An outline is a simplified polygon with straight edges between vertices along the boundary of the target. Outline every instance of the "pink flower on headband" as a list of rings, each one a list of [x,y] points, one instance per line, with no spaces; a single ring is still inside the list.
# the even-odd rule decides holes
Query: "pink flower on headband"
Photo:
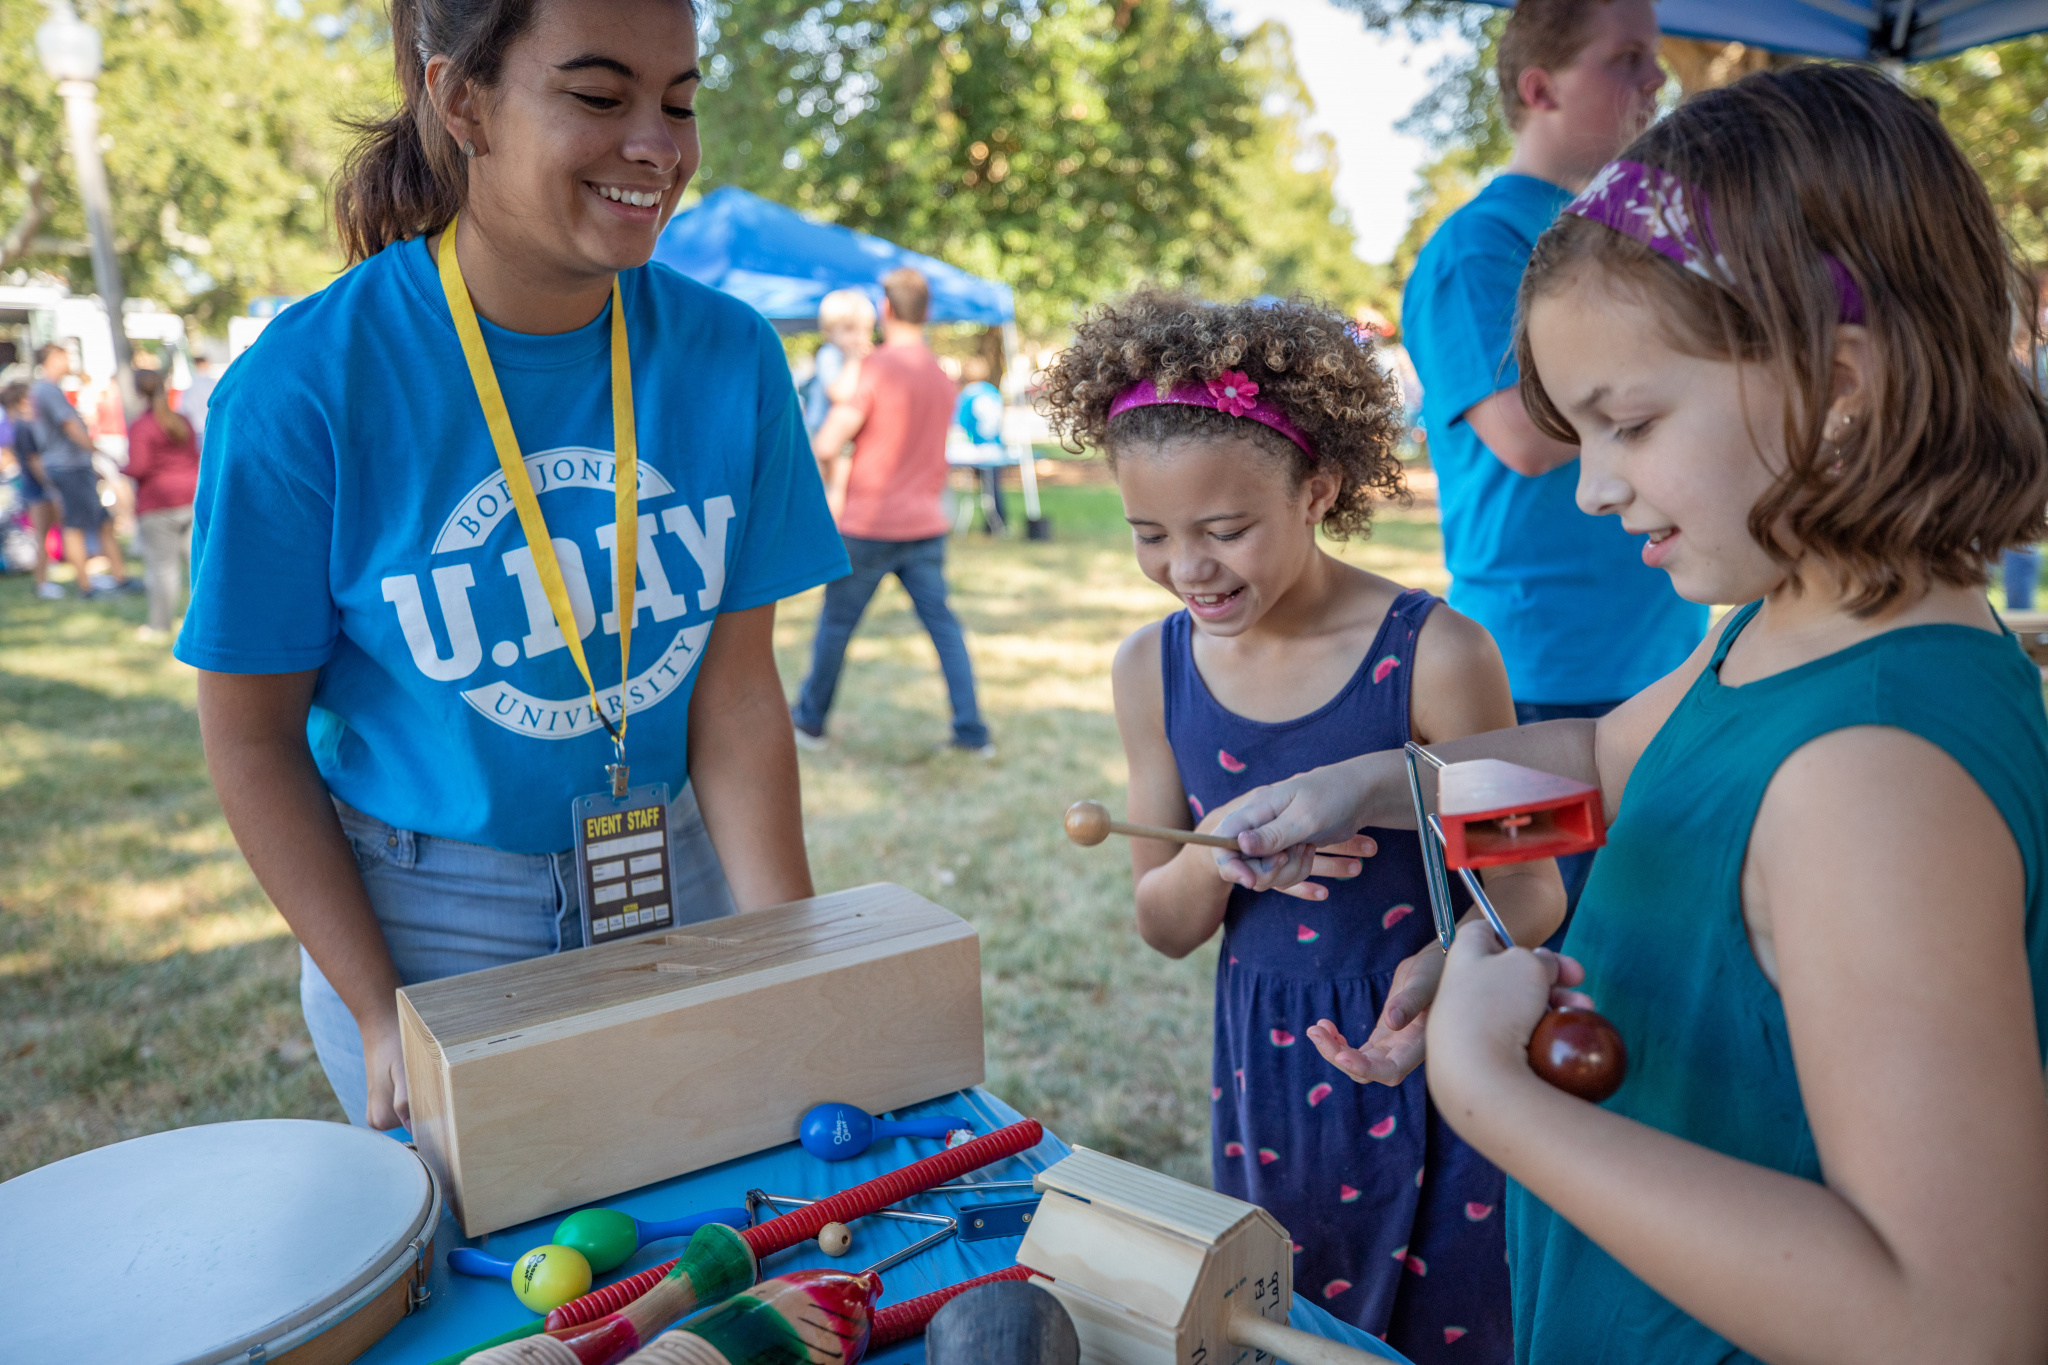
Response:
[[[1243,417],[1255,406],[1260,387],[1240,371],[1224,371],[1216,378],[1208,381],[1206,386],[1218,410],[1234,417]]]

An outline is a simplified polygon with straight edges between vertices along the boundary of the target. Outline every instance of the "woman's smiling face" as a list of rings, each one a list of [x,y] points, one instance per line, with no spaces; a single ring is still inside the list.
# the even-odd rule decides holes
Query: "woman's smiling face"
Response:
[[[1645,564],[1666,570],[1677,593],[1690,601],[1714,604],[1741,603],[1766,595],[1783,582],[1787,571],[1770,559],[1748,531],[1748,516],[1773,483],[1772,467],[1782,467],[1786,394],[1768,367],[1690,355],[1675,348],[1665,324],[1649,302],[1633,291],[1582,272],[1531,302],[1527,323],[1529,342],[1545,392],[1580,437],[1579,508],[1591,515],[1616,515],[1630,534],[1647,536],[1641,552]]]
[[[701,158],[693,105],[699,85],[697,34],[691,8],[684,0],[609,0],[604,4],[544,0],[532,24],[508,49],[495,87],[456,96],[448,123],[458,143],[470,135],[478,155],[468,162],[470,216],[495,239],[513,238],[527,259],[545,262],[566,276],[607,275],[645,263]]]
[[[1234,636],[1254,626],[1292,586],[1317,552],[1314,530],[1337,496],[1335,481],[1326,473],[1314,473],[1297,484],[1290,466],[1247,438],[1185,439],[1118,452],[1117,477],[1140,566],[1148,577],[1180,598],[1199,628],[1212,635]]]

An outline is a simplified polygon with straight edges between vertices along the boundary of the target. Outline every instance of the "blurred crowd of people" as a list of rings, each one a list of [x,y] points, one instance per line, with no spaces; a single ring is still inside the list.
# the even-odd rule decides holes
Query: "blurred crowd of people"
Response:
[[[88,382],[78,374],[73,344],[54,340],[36,349],[26,374],[0,385],[0,543],[5,549],[5,568],[31,574],[37,598],[51,600],[147,594],[149,617],[138,633],[145,641],[169,639],[188,590],[190,536],[206,402],[214,381],[211,364],[199,363],[191,386],[173,393],[168,376],[148,353],[138,353],[133,373],[138,412],[129,420],[115,384]],[[141,549],[142,574],[132,574],[124,540]],[[66,565],[70,588],[51,569]]]

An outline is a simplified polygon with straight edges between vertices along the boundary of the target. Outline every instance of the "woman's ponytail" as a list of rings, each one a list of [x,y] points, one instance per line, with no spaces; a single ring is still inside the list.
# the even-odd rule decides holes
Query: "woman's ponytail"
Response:
[[[390,0],[390,25],[401,107],[387,117],[351,123],[359,138],[337,177],[333,202],[336,229],[351,265],[393,243],[429,233],[448,223],[463,204],[468,183],[463,160],[445,129],[426,85],[425,65],[433,55],[450,58],[450,76],[485,88],[497,83],[506,50],[532,22],[535,0]]]

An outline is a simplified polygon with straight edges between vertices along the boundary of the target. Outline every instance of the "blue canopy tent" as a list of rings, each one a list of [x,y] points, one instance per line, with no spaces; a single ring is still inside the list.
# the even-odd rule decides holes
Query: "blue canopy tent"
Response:
[[[652,259],[749,304],[786,334],[814,329],[820,300],[837,289],[861,289],[881,308],[881,276],[904,265],[920,270],[930,285],[930,322],[959,322],[1001,328],[1006,356],[1016,351],[1014,298],[1010,286],[978,277],[942,261],[846,227],[815,222],[789,208],[734,186],[722,186],[673,218],[658,240]],[[1034,463],[1028,446],[1011,453],[1022,477],[1029,536],[1037,540],[1049,531],[1040,509]]]
[[[863,290],[880,306],[880,276],[903,265],[922,271],[931,285],[931,321],[976,323],[999,328],[1016,317],[1011,287],[975,276],[939,260],[849,228],[812,221],[792,209],[733,186],[722,186],[673,219],[658,240],[653,259],[705,284],[738,297],[776,323],[814,325],[819,303],[825,294],[842,287]]]
[[[1661,28],[1667,35],[1721,41],[1736,41],[1771,50],[1845,59],[1922,61],[1949,55],[1966,49],[2048,29],[2048,0],[1661,0],[1656,9]],[[1511,7],[1512,0],[1484,0],[1499,7]]]

